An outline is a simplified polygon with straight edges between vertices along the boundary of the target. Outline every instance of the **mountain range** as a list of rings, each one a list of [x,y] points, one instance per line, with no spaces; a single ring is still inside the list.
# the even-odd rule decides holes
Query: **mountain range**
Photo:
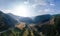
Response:
[[[48,14],[44,15],[40,15],[33,17],[33,19],[30,17],[25,17],[14,15],[11,13],[7,13],[7,14],[2,12],[1,10],[0,13],[0,31],[3,31],[7,29],[15,26],[15,25],[20,23],[21,22],[25,22],[27,24],[31,24],[32,23],[36,24],[40,23],[44,23],[52,19],[53,16],[57,18],[58,17],[60,17],[60,14],[52,15]],[[3,28],[3,29],[2,30],[2,28]]]
[[[10,13],[7,14],[9,15],[15,19],[20,22],[25,22],[29,24],[32,23],[38,23],[38,22],[42,23],[48,21],[52,18],[52,15],[48,14],[44,15],[39,15],[34,17],[33,19],[29,17],[23,17],[14,15]]]

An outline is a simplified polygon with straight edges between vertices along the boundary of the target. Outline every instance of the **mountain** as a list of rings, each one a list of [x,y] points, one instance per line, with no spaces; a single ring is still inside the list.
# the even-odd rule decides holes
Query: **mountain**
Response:
[[[3,31],[8,29],[9,27],[9,26],[4,19],[5,19],[4,16],[5,15],[1,10],[0,13],[0,33]]]
[[[60,14],[56,14],[52,16],[54,16],[54,21],[56,24],[60,22],[56,22],[60,20]]]
[[[11,27],[14,26],[16,26],[14,25],[19,23],[19,22],[9,15],[7,14],[5,14],[5,17],[4,17],[6,21]]]
[[[56,18],[57,17],[60,17],[60,14],[59,14],[52,15]]]
[[[37,23],[43,23],[49,21],[52,17],[52,15],[48,14],[44,15],[42,15],[36,16],[34,20],[36,24]]]
[[[0,12],[0,32],[8,29],[15,26],[15,24],[18,24],[18,21],[13,18],[9,15],[4,13],[1,11]]]
[[[26,22],[28,24],[33,23],[33,20],[32,19],[28,17],[26,17],[18,19],[22,22]]]
[[[13,18],[19,22],[24,22],[28,24],[33,23],[33,20],[29,17],[23,17],[14,15],[10,13],[7,14],[9,15]]]
[[[49,21],[52,17],[53,16],[49,14],[43,15],[39,15],[33,18],[33,19],[30,17],[23,17],[14,15],[10,13],[7,14],[9,15],[19,22],[24,22],[29,24],[32,23],[36,23],[34,24],[39,23],[43,23]]]

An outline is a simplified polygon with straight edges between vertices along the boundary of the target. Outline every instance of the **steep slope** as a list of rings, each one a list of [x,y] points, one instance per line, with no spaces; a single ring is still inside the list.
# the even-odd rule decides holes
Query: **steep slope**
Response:
[[[1,32],[8,29],[9,27],[9,26],[4,19],[5,19],[3,15],[4,15],[4,13],[0,11],[0,32]]]
[[[18,21],[17,21],[9,15],[4,13],[1,11],[0,12],[0,32],[3,31],[8,30],[10,28],[15,26],[15,24],[18,24]]]
[[[35,20],[35,23],[43,23],[49,21],[51,19],[52,15],[46,14],[47,15],[42,15],[36,16],[34,20]]]

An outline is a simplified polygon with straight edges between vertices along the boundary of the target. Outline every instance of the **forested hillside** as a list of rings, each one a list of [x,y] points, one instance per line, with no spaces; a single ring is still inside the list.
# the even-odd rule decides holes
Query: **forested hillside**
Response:
[[[35,17],[35,19],[33,20],[31,18],[25,18],[21,20],[21,22],[17,22],[18,21],[12,18],[12,16],[8,15],[8,18],[6,17],[7,16],[7,14],[4,14],[4,13],[0,12],[0,32],[2,32],[2,33],[0,33],[0,36],[60,36],[60,14],[56,14],[56,15],[40,15]],[[55,19],[53,21],[51,19]],[[51,20],[52,22],[50,22]],[[28,24],[27,22],[29,22]],[[47,24],[46,22],[48,22]],[[52,23],[52,22],[54,22],[54,23]],[[10,28],[10,30],[8,30]],[[6,29],[7,31],[5,31]],[[3,32],[4,30],[5,32]],[[51,25],[51,24],[53,24]],[[11,27],[11,26],[13,26]],[[6,17],[6,18],[5,17]],[[26,22],[25,21],[26,21]],[[44,23],[45,23],[45,24]],[[50,23],[51,23],[51,24]],[[43,24],[43,25],[42,25]],[[31,25],[32,25],[32,26]],[[13,27],[14,26],[14,27]]]

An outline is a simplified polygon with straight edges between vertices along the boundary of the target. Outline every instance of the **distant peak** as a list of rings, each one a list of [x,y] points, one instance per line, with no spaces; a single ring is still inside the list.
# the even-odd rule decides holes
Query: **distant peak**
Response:
[[[4,12],[0,11],[0,15],[1,14]]]

